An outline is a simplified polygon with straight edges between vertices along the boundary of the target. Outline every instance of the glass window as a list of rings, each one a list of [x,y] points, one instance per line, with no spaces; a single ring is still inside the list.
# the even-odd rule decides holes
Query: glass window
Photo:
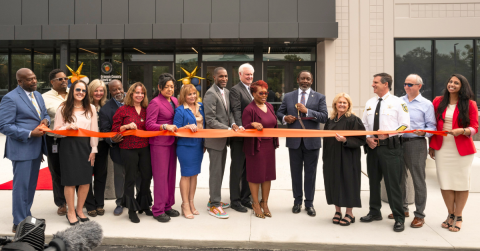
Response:
[[[34,49],[34,66],[33,70],[36,75],[37,79],[37,91],[43,93],[51,89],[49,79],[49,74],[54,68],[53,52],[53,48],[51,49]]]
[[[394,94],[397,96],[402,96],[406,95],[403,84],[407,76],[414,73],[422,77],[424,84],[421,90],[422,95],[429,100],[433,100],[432,68],[432,51],[431,53],[432,44],[432,40],[397,40],[395,43],[395,50],[394,86]]]
[[[124,51],[125,57],[124,55],[124,60],[127,61],[144,61],[171,62],[174,60],[173,49],[169,50],[154,48],[156,49],[140,48],[125,48]]]
[[[94,49],[90,48],[78,48],[78,66],[80,66],[82,62],[83,63],[84,63],[81,73],[82,75],[86,75],[89,79],[91,81],[95,79],[99,79],[100,77],[100,69],[99,54],[99,50],[98,48]],[[71,69],[75,70],[78,68],[73,68]],[[69,75],[71,74],[66,74]]]
[[[72,68],[72,69],[76,69],[76,67],[77,67],[75,63],[76,61],[76,49],[72,49],[70,52],[70,60],[68,64],[68,66]],[[56,63],[55,67],[57,68],[61,68],[60,61],[60,57],[59,48],[57,48],[56,51]],[[71,75],[69,71],[67,71],[67,76]]]
[[[476,93],[477,101],[477,105],[480,105],[480,40],[476,40],[476,53],[477,57],[476,62],[477,65],[475,66],[476,72],[476,89],[477,95]]]
[[[466,77],[473,89],[473,63],[474,59],[473,40],[436,40],[435,70],[435,96],[441,95],[446,86],[446,84],[452,74],[456,73],[461,74]]]
[[[191,73],[198,65],[198,54],[194,53],[196,54],[176,54],[175,69],[175,80],[176,78],[177,82],[175,85],[175,95],[178,95],[181,87],[182,85],[181,81],[177,81],[180,79],[186,77],[186,73],[180,68],[182,67],[187,71]],[[200,67],[198,68],[197,69],[196,76],[200,76],[201,75],[201,71]]]
[[[11,89],[13,89],[17,87],[16,73],[19,69],[23,68],[27,68],[31,69],[32,67],[31,54],[31,49],[23,48],[25,49],[14,49],[13,48],[11,57],[12,59],[12,64],[10,81],[11,85]]]
[[[287,47],[267,47],[263,49],[263,61],[316,61],[316,51],[315,47],[291,47],[285,46]]]
[[[9,89],[8,80],[8,52],[0,52],[0,95],[4,95],[4,94],[8,93]]]

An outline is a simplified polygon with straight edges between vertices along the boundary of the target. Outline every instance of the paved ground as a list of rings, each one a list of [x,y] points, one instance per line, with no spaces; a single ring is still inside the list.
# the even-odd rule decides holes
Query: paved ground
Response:
[[[480,240],[478,233],[480,222],[476,209],[480,207],[480,193],[471,193],[464,214],[464,222],[461,232],[453,233],[440,227],[440,223],[446,218],[447,212],[440,194],[433,160],[428,160],[427,171],[428,201],[426,211],[426,225],[420,229],[414,229],[407,227],[403,233],[396,233],[392,231],[393,221],[385,218],[391,212],[385,202],[382,210],[385,220],[372,223],[360,223],[359,218],[368,212],[368,180],[364,176],[361,195],[363,208],[353,210],[358,222],[347,227],[330,224],[335,208],[326,204],[323,188],[323,179],[320,163],[317,175],[317,191],[314,205],[317,211],[317,217],[309,217],[304,211],[297,215],[291,213],[292,200],[290,174],[288,167],[288,151],[282,146],[277,152],[277,180],[273,182],[271,196],[269,201],[273,219],[257,219],[250,213],[239,213],[229,209],[230,218],[225,220],[216,219],[208,215],[206,208],[208,197],[208,154],[204,162],[199,179],[198,189],[195,202],[201,214],[190,220],[180,217],[164,224],[144,215],[140,216],[141,221],[138,225],[130,222],[126,213],[118,217],[113,216],[112,212],[115,207],[114,201],[106,201],[106,216],[92,218],[102,225],[105,236],[103,246],[99,250],[138,250],[138,246],[148,246],[144,250],[157,250],[152,247],[164,247],[160,250],[182,250],[177,247],[204,250],[211,248],[233,249],[334,250],[401,250],[408,249],[423,250],[456,249],[465,250],[480,249]],[[47,219],[47,234],[50,235],[69,227],[64,217],[57,216],[51,191],[37,191],[32,211],[35,216]],[[0,191],[0,197],[3,203],[0,209],[0,235],[11,235],[12,218],[11,213],[11,191]],[[11,180],[11,163],[3,158],[0,162],[0,183]],[[479,178],[480,158],[475,158],[472,173],[472,191],[480,186]],[[228,199],[228,169],[224,181],[223,198]],[[177,203],[173,208],[180,210],[180,196],[178,188],[176,195]],[[2,152],[4,137],[0,136],[0,152]],[[413,217],[407,219],[408,226]]]

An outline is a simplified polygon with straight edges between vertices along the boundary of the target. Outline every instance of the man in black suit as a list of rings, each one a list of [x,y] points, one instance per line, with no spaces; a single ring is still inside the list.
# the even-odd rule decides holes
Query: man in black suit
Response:
[[[230,138],[231,156],[230,179],[230,190],[231,208],[239,212],[247,212],[247,207],[251,209],[252,208],[249,185],[246,179],[246,164],[245,155],[243,151],[243,138],[237,137]],[[242,127],[242,114],[245,108],[253,99],[249,88],[253,81],[254,67],[246,62],[239,67],[239,74],[240,82],[230,89],[230,102],[231,110],[233,114],[235,122],[239,127]]]
[[[286,94],[280,107],[277,112],[277,116],[279,120],[288,125],[288,128],[301,129],[320,129],[320,123],[326,123],[328,116],[328,112],[324,95],[314,91],[310,88],[313,82],[313,75],[308,71],[301,71],[297,77],[297,81],[299,89]],[[313,202],[315,191],[315,186],[317,166],[319,155],[319,150],[321,147],[321,137],[315,138],[286,138],[286,145],[289,149],[290,166],[292,179],[292,187],[294,199],[293,213],[300,213],[303,198],[302,181],[302,173],[304,170],[304,176],[305,208],[309,216],[317,216],[313,206]]]

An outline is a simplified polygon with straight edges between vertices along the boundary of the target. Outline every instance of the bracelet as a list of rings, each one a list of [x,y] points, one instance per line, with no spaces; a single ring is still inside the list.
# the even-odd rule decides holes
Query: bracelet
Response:
[[[167,124],[163,124],[162,126],[163,130],[167,130]]]
[[[463,128],[463,134],[464,136],[466,131],[465,128]]]

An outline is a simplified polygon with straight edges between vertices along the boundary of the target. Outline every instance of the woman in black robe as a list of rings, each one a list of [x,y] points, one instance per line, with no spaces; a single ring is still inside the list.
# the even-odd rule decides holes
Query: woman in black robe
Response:
[[[336,212],[332,223],[347,226],[356,221],[352,211],[352,207],[361,207],[360,191],[361,183],[361,148],[366,142],[366,136],[353,136],[345,137],[338,135],[335,137],[325,137],[323,140],[323,170],[326,198],[329,205],[335,205]],[[348,94],[344,93],[340,93],[335,96],[332,106],[333,110],[331,115],[325,126],[324,130],[365,130],[365,128],[360,118],[359,118],[352,113],[352,102]],[[345,218],[341,219],[342,215],[341,207],[347,207],[346,211]]]

